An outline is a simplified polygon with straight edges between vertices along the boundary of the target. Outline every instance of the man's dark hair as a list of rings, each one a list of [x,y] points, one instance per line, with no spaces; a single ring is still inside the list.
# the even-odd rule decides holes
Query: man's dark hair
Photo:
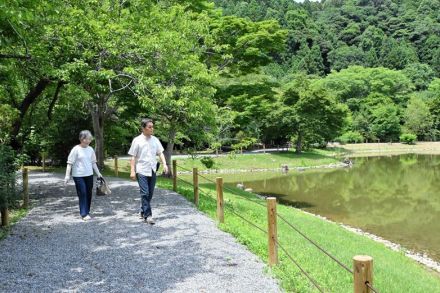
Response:
[[[143,118],[141,121],[141,127],[144,128],[146,127],[148,123],[153,123],[153,120],[149,118]]]

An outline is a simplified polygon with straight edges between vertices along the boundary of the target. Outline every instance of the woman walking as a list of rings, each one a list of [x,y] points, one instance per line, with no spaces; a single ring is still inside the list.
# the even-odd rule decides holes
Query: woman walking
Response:
[[[70,179],[71,171],[79,200],[80,215],[84,221],[91,220],[90,214],[89,216],[91,203],[93,186],[93,169],[98,177],[102,177],[96,164],[96,156],[94,150],[89,145],[93,139],[93,138],[89,130],[82,130],[79,135],[80,144],[76,145],[71,151],[68,157],[66,172],[64,183],[67,184]]]

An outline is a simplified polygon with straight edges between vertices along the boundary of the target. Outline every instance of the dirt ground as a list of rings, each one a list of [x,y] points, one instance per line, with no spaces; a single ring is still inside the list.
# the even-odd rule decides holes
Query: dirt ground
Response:
[[[352,157],[361,156],[372,156],[383,155],[404,154],[408,153],[423,154],[440,154],[440,142],[418,142],[414,145],[410,145],[399,143],[371,143],[349,144],[342,145],[337,143],[329,144],[328,148],[338,148],[342,149],[341,155],[347,155]]]

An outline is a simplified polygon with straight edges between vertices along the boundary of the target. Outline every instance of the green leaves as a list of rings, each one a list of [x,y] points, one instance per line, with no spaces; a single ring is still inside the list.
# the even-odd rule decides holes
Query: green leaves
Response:
[[[410,100],[404,113],[405,127],[409,132],[416,135],[422,139],[429,139],[429,133],[432,127],[433,123],[433,119],[428,106],[421,98],[417,96],[413,96]]]
[[[217,66],[217,69],[224,73],[231,74],[245,74],[255,72],[259,67],[267,64],[272,60],[271,55],[283,50],[285,39],[287,35],[287,31],[281,29],[279,25],[276,21],[272,21],[252,22],[238,17],[226,16],[214,20],[210,25],[213,38],[214,46],[208,50],[213,53],[206,57],[207,66]]]
[[[296,75],[294,80],[284,92],[281,98],[281,102],[277,116],[284,127],[288,127],[288,134],[293,140],[296,145],[297,152],[301,152],[303,148],[314,143],[321,143],[329,141],[338,136],[343,129],[348,111],[346,106],[337,102],[334,96],[323,87],[321,83],[317,82],[311,82],[301,75]]]

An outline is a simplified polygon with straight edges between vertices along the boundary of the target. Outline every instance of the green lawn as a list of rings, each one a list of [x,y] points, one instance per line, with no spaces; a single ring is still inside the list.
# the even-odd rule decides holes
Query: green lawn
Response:
[[[292,151],[287,152],[283,152],[260,154],[248,154],[226,155],[212,158],[214,161],[214,165],[213,169],[218,169],[222,170],[229,169],[244,169],[248,170],[255,169],[270,169],[279,168],[283,165],[287,165],[290,167],[304,167],[324,165],[340,162],[340,160],[336,159],[334,151],[322,150],[314,150],[312,151],[305,152],[299,155]],[[206,167],[200,162],[201,155],[195,159],[177,159],[177,164],[184,168],[191,169],[196,166],[199,170],[206,170]]]
[[[211,169],[224,170],[232,170],[243,169],[247,170],[258,169],[272,169],[279,168],[283,165],[288,165],[290,168],[295,167],[307,167],[325,165],[341,162],[334,150],[314,150],[312,151],[305,152],[299,155],[292,151],[286,152],[269,153],[263,154],[248,154],[224,155],[216,157],[211,157],[214,161],[214,167]],[[179,167],[178,171],[192,170],[192,168],[197,167],[199,171],[208,169],[202,164],[200,159],[204,156],[198,156],[195,159],[191,158],[178,158],[177,163]],[[121,173],[129,172],[130,169],[128,160],[118,160],[118,168]],[[107,160],[106,165],[108,168],[113,170],[114,160]]]

